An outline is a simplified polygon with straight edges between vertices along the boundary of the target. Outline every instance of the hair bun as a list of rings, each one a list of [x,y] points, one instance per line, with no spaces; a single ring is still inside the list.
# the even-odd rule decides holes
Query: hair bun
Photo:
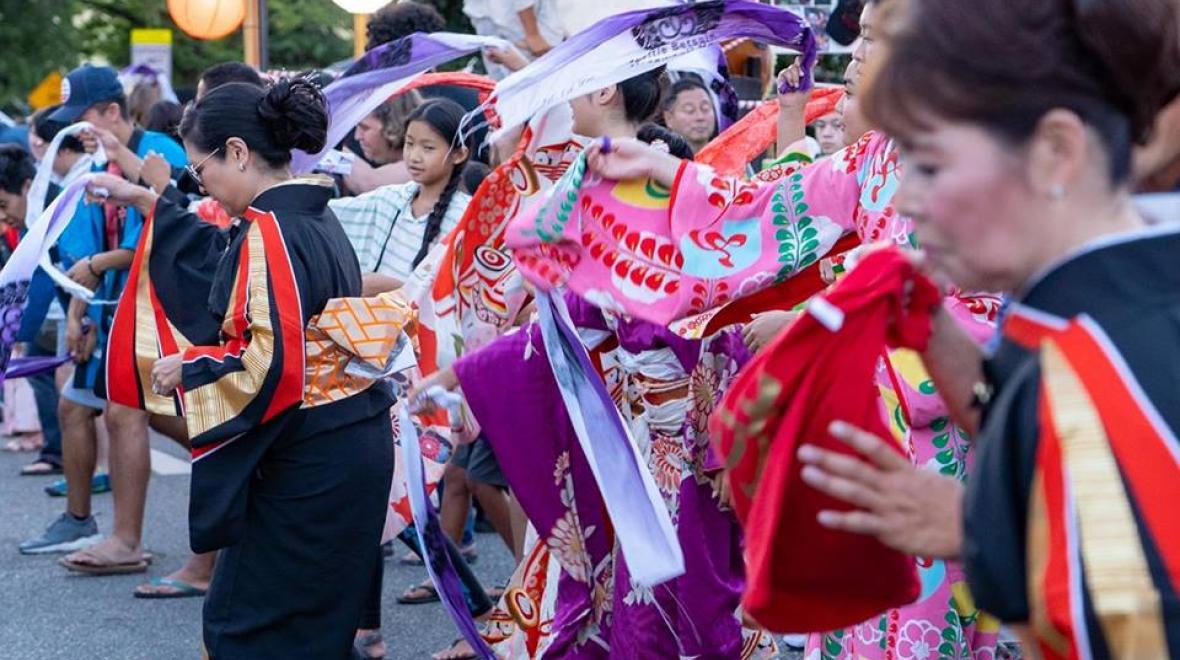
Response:
[[[258,111],[268,128],[277,146],[286,149],[299,149],[308,153],[317,153],[325,147],[327,139],[328,117],[325,99],[317,86],[307,79],[281,77],[273,83],[259,102]]]

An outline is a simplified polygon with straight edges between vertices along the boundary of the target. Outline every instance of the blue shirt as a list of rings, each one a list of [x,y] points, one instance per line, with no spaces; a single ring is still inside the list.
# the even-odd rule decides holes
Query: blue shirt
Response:
[[[106,223],[102,205],[81,203],[59,240],[57,246],[63,267],[67,269],[82,259],[113,249],[135,250],[143,227],[143,217],[135,208],[123,209],[122,225],[116,245],[107,246]],[[36,334],[43,322],[54,289],[46,283],[48,276],[38,269],[31,285],[29,302],[26,308],[26,317],[22,320],[21,339]],[[138,157],[143,158],[153,151],[161,155],[174,167],[183,167],[187,162],[186,154],[179,144],[165,134],[143,130],[135,150]],[[128,269],[104,272],[95,294],[96,301],[117,301],[128,277]],[[91,305],[88,314],[99,331],[96,355],[100,355],[105,346],[109,328],[107,323],[114,311],[114,304]],[[86,377],[79,377],[79,385],[93,386],[99,360],[91,360],[86,367]],[[105,168],[94,168],[99,172]]]

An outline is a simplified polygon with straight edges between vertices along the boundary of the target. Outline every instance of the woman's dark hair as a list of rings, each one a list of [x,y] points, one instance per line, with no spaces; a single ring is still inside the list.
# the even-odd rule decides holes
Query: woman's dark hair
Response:
[[[699,89],[708,95],[709,91],[696,75],[687,75],[680,78],[672,84],[667,94],[662,105],[662,110],[665,112],[672,110],[676,103],[680,94],[686,91]]]
[[[460,128],[466,112],[462,106],[455,102],[444,98],[438,98],[419,106],[409,115],[406,121],[407,131],[410,124],[416,121],[426,123],[448,143],[451,149],[456,149],[466,146],[471,154],[470,145],[463,143]],[[434,207],[428,217],[420,249],[412,262],[412,266],[416,267],[426,256],[441,232],[441,226],[454,194],[463,180],[464,162],[453,167],[448,181]]]
[[[1006,0],[914,0],[880,3],[886,52],[876,72],[870,71],[869,86],[861,106],[868,118],[892,135],[903,136],[925,127],[931,117],[976,123],[1017,145],[1030,138],[1045,113],[1060,107],[1074,112],[1097,133],[1106,148],[1112,180],[1121,184],[1130,174],[1131,145],[1148,141],[1156,115],[1180,90],[1180,5],[1174,0],[1041,0],[1035,3]]]
[[[258,153],[271,167],[281,167],[290,162],[292,148],[315,154],[323,149],[327,138],[328,118],[326,104],[320,91],[313,83],[299,79],[279,78],[268,89],[245,83],[228,83],[208,93],[186,111],[180,125],[180,134],[185,142],[195,145],[203,152],[211,154],[223,147],[228,139],[235,137],[243,139],[251,151]],[[226,154],[222,149],[215,157],[223,160]]]
[[[235,82],[245,83],[260,87],[264,86],[263,79],[256,69],[242,62],[230,61],[215,65],[205,70],[200,76],[200,80],[204,82],[206,93],[224,85]]]
[[[462,177],[462,189],[468,194],[473,195],[490,173],[491,169],[488,165],[478,161],[468,161],[463,168]]]
[[[641,124],[652,119],[661,106],[661,97],[664,84],[664,67],[659,68],[633,77],[617,84],[624,101],[624,111],[626,120],[633,123]]]
[[[160,101],[153,105],[148,114],[144,129],[165,134],[179,142],[179,126],[183,117],[183,107],[176,103],[168,101]]]
[[[53,121],[48,117],[61,105],[54,105],[35,112],[30,121],[35,135],[45,142],[49,144],[66,125],[60,122]],[[77,136],[70,135],[63,138],[58,148],[78,153],[84,152],[84,145]]]
[[[430,33],[446,31],[446,21],[435,7],[410,1],[392,3],[379,10],[369,21],[366,29],[367,35],[366,51],[417,32]]]
[[[36,169],[31,155],[18,145],[12,144],[2,144],[0,148],[0,188],[11,194],[22,194],[24,184],[34,178],[36,174]]]
[[[680,135],[661,125],[649,123],[641,127],[636,136],[638,140],[650,144],[658,141],[666,145],[670,154],[680,159],[687,160],[692,160],[694,156],[693,150],[687,141]]]

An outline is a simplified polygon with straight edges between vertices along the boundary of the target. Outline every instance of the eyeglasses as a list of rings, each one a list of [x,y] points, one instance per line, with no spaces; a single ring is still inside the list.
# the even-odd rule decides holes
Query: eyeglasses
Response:
[[[188,173],[199,186],[203,186],[202,172],[206,162],[212,158],[222,150],[222,147],[219,147],[212,152],[195,165],[190,164],[185,166]]]

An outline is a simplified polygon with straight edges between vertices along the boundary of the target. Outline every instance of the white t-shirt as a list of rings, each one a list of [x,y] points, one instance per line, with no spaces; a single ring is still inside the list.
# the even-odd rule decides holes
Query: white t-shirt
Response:
[[[412,210],[412,203],[419,189],[419,184],[412,182],[384,186],[359,196],[330,200],[329,206],[338,218],[355,250],[363,273],[376,272],[406,282],[413,270],[412,263],[420,250],[429,214],[415,217]],[[451,231],[458,223],[471,200],[470,194],[457,190],[453,195],[443,219],[437,241]]]

